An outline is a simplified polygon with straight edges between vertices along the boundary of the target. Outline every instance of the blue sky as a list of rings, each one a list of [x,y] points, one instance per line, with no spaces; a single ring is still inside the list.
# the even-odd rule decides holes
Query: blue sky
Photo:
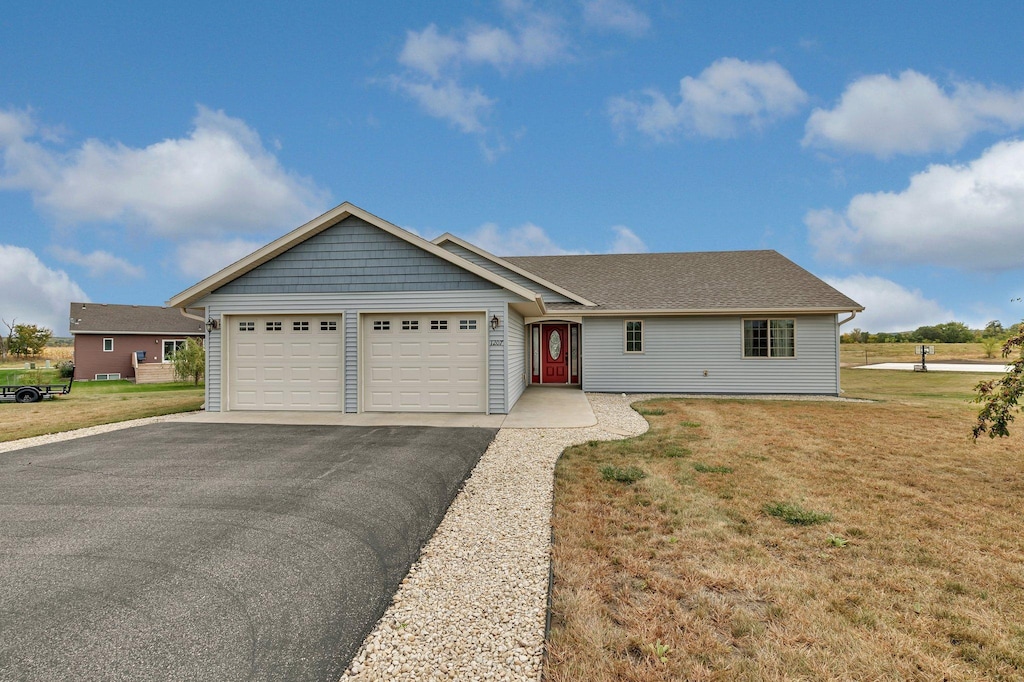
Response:
[[[157,305],[221,267],[345,200],[428,238],[449,230],[500,255],[774,248],[869,307],[852,325],[873,331],[906,329],[956,319],[977,327],[994,318],[1009,324],[1023,318],[1024,229],[1024,8],[1018,3],[853,3],[656,2],[652,0],[568,0],[560,2],[393,3],[327,3],[15,3],[0,15],[0,318],[46,325],[66,335],[69,300]]]

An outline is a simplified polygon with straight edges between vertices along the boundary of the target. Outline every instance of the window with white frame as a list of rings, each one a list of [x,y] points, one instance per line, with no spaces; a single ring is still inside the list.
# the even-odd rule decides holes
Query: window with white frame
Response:
[[[239,321],[239,331],[244,332],[255,332],[255,322],[251,321]]]
[[[171,340],[163,340],[163,346],[162,362],[166,363],[173,362],[174,356],[185,344],[185,340],[179,339],[175,339]]]
[[[627,320],[625,323],[625,352],[630,353],[643,353],[643,321],[639,320]]]
[[[386,320],[373,320],[373,331],[390,331],[390,321]]]
[[[337,331],[337,321],[331,320],[321,320],[320,323],[320,331]]]
[[[401,327],[403,331],[419,331],[419,320],[402,320]]]
[[[448,331],[448,321],[445,319],[441,319],[439,320],[430,320],[430,329],[433,331]]]
[[[112,352],[114,348],[114,338],[103,338],[102,345],[102,350],[105,352]]]
[[[791,358],[795,356],[795,320],[791,319],[744,319],[743,324],[743,357]]]
[[[293,324],[293,331],[309,331],[309,321],[293,321],[292,326]]]
[[[477,330],[477,319],[460,319],[459,324],[459,329],[464,331],[469,330]]]
[[[282,321],[267,321],[265,324],[265,330],[269,332],[273,332],[282,331]]]

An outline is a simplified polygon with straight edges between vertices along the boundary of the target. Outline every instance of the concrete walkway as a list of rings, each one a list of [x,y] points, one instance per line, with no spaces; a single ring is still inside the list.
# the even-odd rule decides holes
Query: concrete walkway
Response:
[[[1004,373],[1009,370],[1009,365],[999,364],[961,363],[939,363],[927,362],[927,371],[944,372],[987,373]],[[917,363],[888,362],[855,367],[855,369],[899,370],[912,371]]]
[[[526,389],[509,414],[421,413],[401,413],[367,412],[357,414],[329,412],[271,411],[196,412],[183,416],[180,421],[199,423],[354,426],[419,426],[497,428],[578,428],[594,426],[598,421],[582,389],[567,387],[531,386]]]

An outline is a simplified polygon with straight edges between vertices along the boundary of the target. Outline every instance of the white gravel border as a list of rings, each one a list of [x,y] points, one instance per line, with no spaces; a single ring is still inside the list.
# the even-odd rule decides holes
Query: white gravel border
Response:
[[[649,426],[629,405],[644,396],[587,394],[599,424],[588,428],[540,429],[502,429],[482,457],[375,628],[357,653],[342,680],[538,680],[541,676],[550,558],[550,517],[552,506],[554,465],[565,447],[591,440],[611,440],[643,433]]]

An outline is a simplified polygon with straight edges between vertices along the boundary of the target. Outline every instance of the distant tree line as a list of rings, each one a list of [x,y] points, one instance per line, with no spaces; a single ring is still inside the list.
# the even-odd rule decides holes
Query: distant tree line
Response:
[[[922,326],[912,331],[871,333],[855,328],[841,336],[841,343],[898,343],[902,342],[919,343],[965,343],[992,340],[997,343],[1001,340],[1017,335],[1021,332],[1023,323],[1018,323],[1005,328],[999,320],[991,320],[984,329],[972,330],[963,322],[952,321],[935,325]]]

